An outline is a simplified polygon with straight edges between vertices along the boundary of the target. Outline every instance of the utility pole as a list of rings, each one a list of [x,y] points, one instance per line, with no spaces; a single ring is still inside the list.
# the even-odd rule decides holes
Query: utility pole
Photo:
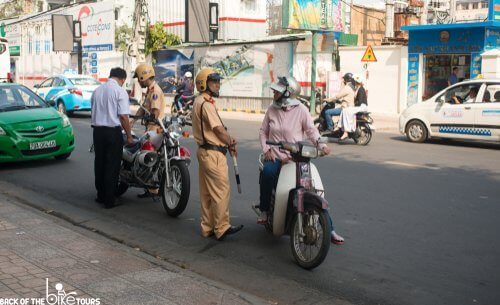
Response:
[[[394,36],[394,0],[386,0],[386,22],[385,27],[386,25],[385,32],[385,37],[388,38],[393,38]]]
[[[312,57],[311,64],[311,86],[310,107],[310,113],[315,116],[316,102],[315,100],[316,96],[316,75],[317,53],[317,40],[318,32],[316,31],[312,31],[312,48],[311,59]]]
[[[422,13],[420,19],[420,24],[422,25],[427,24],[428,8],[428,0],[423,0],[424,4],[422,9]]]
[[[146,0],[135,0],[135,4],[133,24],[133,34],[132,43],[129,48],[128,55],[136,58],[137,63],[145,62],[146,35],[147,31],[148,22],[148,18],[147,5]]]
[[[456,18],[456,0],[450,0],[450,23],[454,23]]]

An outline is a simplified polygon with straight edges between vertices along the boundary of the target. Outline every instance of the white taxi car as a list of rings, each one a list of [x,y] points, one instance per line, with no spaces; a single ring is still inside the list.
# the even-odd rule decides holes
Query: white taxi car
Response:
[[[500,142],[500,79],[478,79],[458,83],[443,90],[428,100],[409,106],[399,117],[399,128],[401,133],[406,135],[410,142],[423,142],[432,137],[464,139],[473,139]]]

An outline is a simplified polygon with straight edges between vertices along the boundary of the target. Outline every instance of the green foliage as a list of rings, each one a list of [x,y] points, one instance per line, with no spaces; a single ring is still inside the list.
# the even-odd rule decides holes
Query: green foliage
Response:
[[[128,45],[133,36],[133,32],[132,28],[127,25],[124,25],[117,27],[115,31],[115,48],[120,51],[126,51],[128,47]]]
[[[3,4],[0,4],[0,19],[5,19],[15,17],[20,15],[23,13],[23,9],[21,1],[11,1]]]
[[[181,38],[177,35],[168,33],[164,30],[163,26],[163,22],[159,21],[160,22],[156,22],[154,26],[148,30],[147,34],[146,43],[146,54],[148,55],[155,51],[159,50],[165,47],[177,45],[181,44],[182,42]]]

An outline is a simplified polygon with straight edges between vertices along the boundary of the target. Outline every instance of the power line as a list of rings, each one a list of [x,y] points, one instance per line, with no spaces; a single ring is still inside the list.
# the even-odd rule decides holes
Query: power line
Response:
[[[385,25],[385,20],[382,19],[371,15],[362,11],[359,10],[354,7],[354,5],[352,5],[344,0],[339,0],[348,6],[353,10],[366,16],[380,21]]]

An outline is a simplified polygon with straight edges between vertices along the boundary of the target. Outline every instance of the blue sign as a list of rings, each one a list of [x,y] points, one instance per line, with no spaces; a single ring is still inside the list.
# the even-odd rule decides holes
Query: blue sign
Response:
[[[409,106],[417,103],[418,101],[419,76],[419,64],[420,66],[419,58],[419,54],[408,54],[408,76],[407,105]]]
[[[408,53],[441,54],[473,53],[482,51],[485,43],[485,32],[484,28],[479,27],[477,28],[455,28],[418,31],[410,31],[410,36],[408,48]]]
[[[498,29],[488,29],[490,28],[486,29],[485,46],[485,50],[495,49],[499,47],[500,45],[500,30]]]
[[[83,46],[83,50],[89,52],[109,51],[111,51],[113,50],[113,44],[103,44],[101,45],[91,45]]]
[[[93,74],[97,74],[98,72],[97,68],[96,67],[92,67],[91,69],[91,73]]]
[[[472,52],[471,57],[470,77],[472,79],[477,78],[478,75],[481,74],[481,53],[473,53]]]
[[[491,21],[500,21],[500,0],[489,0],[488,7],[489,10],[488,15],[488,19]]]
[[[91,59],[93,60],[97,59],[97,53],[91,53]]]
[[[92,67],[97,67],[98,63],[97,65],[97,60],[92,60],[90,63]]]

